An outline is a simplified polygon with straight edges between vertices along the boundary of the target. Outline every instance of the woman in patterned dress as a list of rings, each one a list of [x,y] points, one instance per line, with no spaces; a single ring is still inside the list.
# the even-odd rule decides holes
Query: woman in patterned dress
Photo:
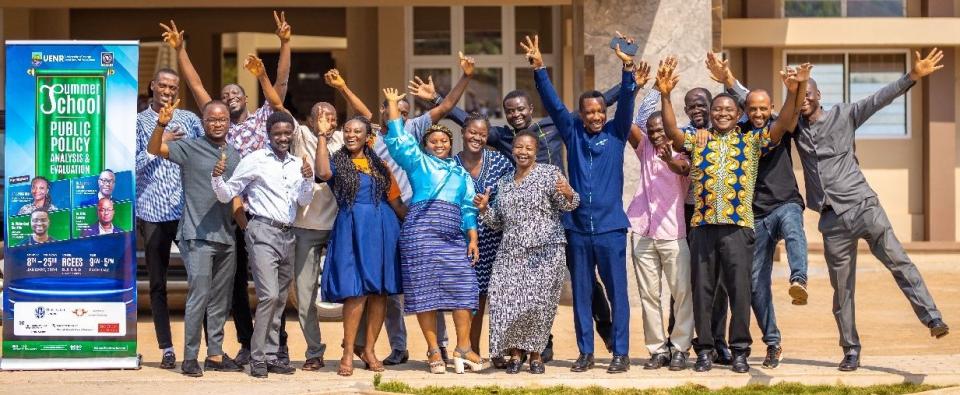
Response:
[[[403,284],[405,313],[415,313],[429,348],[428,356],[431,373],[445,373],[445,365],[440,356],[436,332],[437,311],[452,311],[457,335],[457,346],[453,354],[453,362],[456,373],[463,373],[465,365],[473,371],[479,371],[488,367],[489,363],[472,350],[470,339],[471,311],[477,310],[479,293],[476,273],[473,266],[479,259],[476,211],[473,202],[475,193],[469,172],[451,158],[452,134],[445,126],[432,125],[423,135],[421,148],[413,134],[404,129],[403,120],[400,116],[397,103],[403,96],[394,89],[384,89],[388,104],[387,132],[383,140],[391,156],[406,173],[413,190],[411,203],[400,233],[401,273]],[[458,84],[458,89],[463,90],[467,84]]]
[[[366,143],[371,131],[370,121],[363,117],[356,117],[345,123],[343,128],[344,146],[332,154],[328,153],[326,137],[318,137],[315,165],[318,180],[329,182],[339,208],[327,250],[326,266],[321,279],[322,300],[343,303],[344,348],[337,374],[350,377],[353,371],[353,350],[361,317],[367,309],[366,346],[360,356],[369,370],[382,371],[383,365],[374,354],[374,346],[385,318],[386,296],[402,293],[398,247],[400,226],[398,218],[403,216],[406,209],[401,201],[398,185],[384,163]]]
[[[496,151],[485,149],[488,133],[490,127],[488,119],[481,115],[475,113],[470,115],[466,118],[462,132],[462,138],[464,149],[454,157],[455,161],[469,172],[473,182],[475,191],[481,192],[490,188],[489,198],[494,199],[497,192],[497,183],[505,175],[512,172],[514,168],[511,162],[504,156]],[[480,259],[474,267],[477,275],[479,290],[479,307],[473,316],[470,335],[473,351],[479,353],[480,347],[480,339],[483,322],[483,318],[487,303],[487,290],[493,265],[501,240],[501,232],[491,229],[483,224],[479,224],[478,235],[479,241]]]
[[[530,373],[540,374],[544,373],[544,365],[540,354],[546,346],[555,316],[566,270],[565,239],[564,229],[560,221],[562,213],[574,210],[579,204],[579,197],[556,166],[536,163],[538,136],[528,132],[520,132],[514,140],[513,151],[517,168],[512,174],[500,179],[497,198],[491,203],[487,194],[478,194],[474,202],[480,213],[481,221],[490,228],[502,230],[503,236],[493,269],[488,291],[490,308],[490,352],[492,356],[511,355],[506,373],[518,373],[522,366],[521,355],[524,350],[530,354]]]

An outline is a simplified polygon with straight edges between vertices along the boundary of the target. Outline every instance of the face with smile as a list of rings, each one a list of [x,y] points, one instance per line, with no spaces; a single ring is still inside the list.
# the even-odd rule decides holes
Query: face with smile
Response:
[[[714,99],[711,109],[711,119],[714,129],[721,132],[725,132],[731,130],[736,127],[741,114],[738,106],[734,99],[728,96],[719,96]]]
[[[289,153],[290,143],[293,135],[294,125],[288,122],[276,122],[271,127],[269,133],[270,143],[273,149],[278,156],[285,156],[288,151]]]
[[[695,89],[688,92],[684,99],[684,111],[690,120],[691,124],[696,128],[701,129],[707,127],[710,114],[710,105],[708,96],[701,90]]]
[[[451,144],[450,138],[446,133],[439,131],[435,131],[430,133],[424,137],[424,146],[426,151],[441,159],[445,159],[450,156]]]
[[[36,236],[45,237],[47,233],[49,226],[49,216],[47,212],[43,211],[34,211],[31,215],[31,227],[33,232]]]
[[[35,202],[38,202],[47,199],[49,191],[49,184],[43,179],[39,178],[35,178],[31,184],[31,194]]]
[[[537,139],[529,135],[524,134],[516,137],[513,146],[513,153],[518,169],[529,169],[536,161],[536,156],[538,143]]]
[[[755,128],[761,128],[765,126],[772,115],[773,108],[769,94],[765,91],[761,90],[757,90],[748,94],[746,101],[747,112],[751,125]]]
[[[165,72],[159,72],[154,80],[150,82],[150,87],[153,93],[152,99],[161,106],[164,106],[173,103],[177,96],[179,88],[179,78],[175,75]]]
[[[668,144],[668,142],[663,125],[662,118],[658,116],[659,117],[652,117],[647,120],[647,135],[648,139],[653,146],[658,148]]]
[[[821,107],[821,93],[818,88],[816,81],[812,78],[810,78],[807,83],[807,91],[800,111],[803,116],[808,117]]]
[[[366,124],[359,120],[355,119],[345,123],[343,129],[344,145],[351,154],[357,154],[361,152],[366,144],[369,134]]]
[[[503,105],[507,121],[513,129],[520,130],[526,129],[533,121],[533,107],[525,96],[517,96],[504,101]]]
[[[464,149],[474,153],[478,153],[482,152],[487,141],[488,135],[488,128],[486,122],[479,119],[471,122],[463,128],[462,136],[464,145]]]
[[[605,104],[602,98],[591,97],[583,99],[581,103],[580,114],[582,120],[587,131],[594,134],[601,132],[607,117]]]
[[[203,117],[202,121],[206,136],[211,140],[218,143],[224,141],[226,135],[230,126],[230,117],[228,107],[222,103],[216,102],[206,106],[203,112]]]
[[[410,107],[409,103],[405,100],[400,100],[398,103],[398,110],[400,114],[403,121],[405,122],[408,118]],[[389,121],[388,116],[388,110],[385,106],[381,106],[380,111],[381,124],[386,124],[387,121]]]
[[[244,92],[240,86],[235,84],[228,84],[222,88],[221,95],[221,101],[227,104],[231,116],[236,116],[246,111],[247,102],[247,98]]]

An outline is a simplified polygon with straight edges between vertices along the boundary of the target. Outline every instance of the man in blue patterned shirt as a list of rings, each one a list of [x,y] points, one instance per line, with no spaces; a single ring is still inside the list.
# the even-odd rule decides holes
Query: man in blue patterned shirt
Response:
[[[183,205],[183,192],[180,180],[180,167],[172,162],[150,154],[146,150],[150,137],[157,123],[159,110],[162,106],[175,102],[179,87],[179,77],[176,71],[166,68],[157,71],[149,86],[152,92],[150,107],[137,115],[136,184],[137,200],[136,205],[137,227],[144,242],[145,258],[149,276],[152,313],[159,347],[164,350],[160,367],[173,370],[176,360],[170,332],[170,324],[167,303],[166,282],[171,246],[175,239]],[[204,136],[200,119],[191,112],[177,109],[164,132],[164,142]]]

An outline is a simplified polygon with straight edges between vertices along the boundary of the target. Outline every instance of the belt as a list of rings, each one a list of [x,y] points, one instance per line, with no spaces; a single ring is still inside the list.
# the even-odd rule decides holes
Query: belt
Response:
[[[252,220],[257,220],[264,223],[279,229],[283,231],[288,231],[292,228],[292,224],[288,224],[278,221],[262,216],[256,215],[252,215]]]

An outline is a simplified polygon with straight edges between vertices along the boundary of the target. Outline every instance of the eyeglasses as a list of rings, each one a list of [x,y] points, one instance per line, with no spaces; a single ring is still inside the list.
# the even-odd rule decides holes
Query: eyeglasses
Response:
[[[222,118],[218,119],[206,118],[203,121],[207,123],[215,125],[218,124],[227,124],[229,123],[229,119]]]

